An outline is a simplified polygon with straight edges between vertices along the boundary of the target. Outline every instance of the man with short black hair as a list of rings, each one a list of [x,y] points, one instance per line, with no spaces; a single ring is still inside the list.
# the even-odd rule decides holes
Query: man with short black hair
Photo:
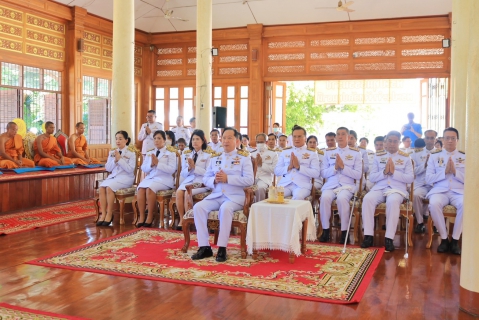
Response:
[[[214,129],[210,131],[210,140],[211,140],[208,144],[209,147],[214,151],[218,153],[222,152],[223,150],[220,140],[221,138],[220,132],[218,129]]]
[[[402,139],[403,147],[400,148],[400,150],[410,155],[414,152],[414,150],[411,146],[412,142],[410,137],[404,136]]]
[[[279,138],[279,137],[284,134],[281,131],[280,127],[281,127],[279,123],[278,122],[274,122],[276,123],[273,123],[273,134],[277,137],[275,138]]]
[[[178,116],[176,120],[176,124],[177,126],[171,130],[175,135],[175,139],[177,140],[181,138],[183,138],[186,142],[186,144],[189,144],[190,137],[191,135],[189,129],[185,128],[184,125],[184,120],[182,116]]]
[[[276,148],[277,138],[275,134],[271,133],[269,134],[268,135],[267,144],[268,148],[272,149],[273,151],[277,151]]]
[[[257,187],[257,191],[255,192],[256,200],[257,202],[265,199],[266,189],[273,184],[274,172],[276,166],[278,162],[278,154],[272,149],[267,147],[266,142],[266,134],[262,133],[256,134],[256,149],[251,153],[251,157],[256,158],[257,170],[255,182]]]
[[[218,252],[216,258],[216,262],[225,262],[227,259],[226,249],[232,225],[233,213],[243,208],[245,197],[244,188],[253,185],[254,181],[254,177],[252,163],[248,153],[243,150],[237,150],[236,147],[238,139],[236,129],[228,127],[223,130],[222,143],[224,149],[223,153],[211,158],[210,163],[203,178],[203,182],[207,187],[212,189],[212,193],[203,200],[195,204],[193,208],[195,225],[197,230],[197,237],[199,248],[197,252],[192,257],[193,261],[213,256],[213,254],[210,244],[207,223],[209,213],[215,210],[219,210],[219,221]]]
[[[146,123],[142,124],[138,137],[138,140],[143,142],[142,147],[142,153],[144,157],[148,151],[155,148],[153,134],[158,130],[164,130],[162,123],[156,122],[156,110],[149,110],[146,117],[147,121]]]
[[[397,131],[390,131],[387,136],[386,150],[377,152],[374,161],[370,177],[371,182],[376,183],[363,199],[362,206],[362,213],[364,228],[364,240],[360,247],[365,248],[373,246],[374,228],[374,215],[376,206],[386,201],[386,220],[385,251],[390,252],[395,250],[393,242],[394,236],[396,232],[400,211],[400,206],[404,199],[408,197],[407,184],[414,182],[414,173],[411,159],[408,154],[399,149],[401,134]]]
[[[363,174],[367,173],[369,170],[369,160],[367,150],[363,148],[357,146],[357,134],[354,130],[350,130],[348,144],[350,148],[358,148],[361,154],[363,162]]]
[[[281,135],[278,139],[278,148],[280,151],[288,147],[288,143],[287,136],[285,135]]]
[[[372,167],[376,153],[384,150],[384,136],[379,136],[374,139],[374,142],[375,152],[372,153],[372,157],[368,152],[369,162],[369,172],[373,171],[372,170]],[[370,181],[370,177],[368,174],[366,182],[366,191],[370,191],[371,189],[374,185],[375,184]]]
[[[306,130],[300,126],[296,126],[293,132],[293,143],[294,147],[290,147],[284,148],[279,157],[278,163],[274,171],[276,176],[282,176],[281,180],[276,185],[284,187],[284,197],[292,196],[292,200],[303,200],[311,194],[312,184],[312,178],[316,179],[320,179],[320,171],[318,155],[316,150],[307,148],[306,143]]]
[[[327,148],[335,148],[336,146],[336,133],[332,132],[330,132],[326,134],[325,137]]]
[[[443,134],[444,148],[431,153],[427,163],[425,182],[433,186],[426,196],[429,200],[429,211],[442,240],[437,250],[438,253],[444,253],[450,251],[454,254],[461,255],[461,249],[458,242],[462,233],[463,225],[463,215],[464,187],[466,160],[465,152],[457,150],[457,145],[459,138],[459,134],[456,128],[450,127],[445,129]],[[451,243],[449,240],[444,218],[443,208],[449,204],[456,207],[456,215]]]
[[[197,118],[193,117],[192,118],[191,117],[189,121],[190,127],[189,129],[190,133],[190,137],[194,131],[195,129],[196,131],[196,119]]]

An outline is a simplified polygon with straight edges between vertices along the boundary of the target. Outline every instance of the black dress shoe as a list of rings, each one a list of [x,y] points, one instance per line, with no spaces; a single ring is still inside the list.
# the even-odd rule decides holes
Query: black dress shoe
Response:
[[[213,252],[210,246],[203,246],[198,249],[197,253],[191,256],[192,260],[198,260],[206,258],[211,257],[213,256]]]
[[[446,238],[447,239],[442,239],[441,244],[438,246],[437,251],[439,253],[447,253],[449,251],[450,247],[450,243],[448,239]]]
[[[346,242],[347,245],[349,242],[349,240],[348,242],[346,238],[347,234],[347,231],[342,231],[341,238],[341,240],[340,244],[344,244]]]
[[[385,238],[385,251],[388,252],[393,252],[395,249],[393,242],[393,240],[388,238]]]
[[[437,226],[433,226],[433,232],[434,234],[438,234],[439,233],[436,227]]]
[[[218,250],[216,257],[216,261],[219,262],[225,262],[227,260],[226,247],[219,247]]]
[[[426,229],[424,225],[424,223],[419,223],[421,224],[417,224],[415,228],[415,233],[420,234],[421,234],[425,233]]]
[[[96,226],[102,226],[104,221],[97,221],[96,224]]]
[[[458,255],[461,255],[461,249],[458,242],[459,240],[452,239],[450,246],[450,249],[451,253]]]
[[[330,229],[323,229],[322,235],[320,236],[319,241],[322,242],[329,242],[330,238]]]
[[[104,221],[102,222],[102,226],[110,226],[110,225],[113,221],[113,214],[112,217],[110,221]]]
[[[139,228],[144,226],[146,221],[146,218],[144,221],[136,224],[136,227]]]
[[[364,239],[361,245],[361,248],[367,248],[373,246],[373,243],[374,237],[369,235],[365,235]]]
[[[176,229],[178,231],[182,231],[182,229],[183,231],[182,226],[177,226]]]

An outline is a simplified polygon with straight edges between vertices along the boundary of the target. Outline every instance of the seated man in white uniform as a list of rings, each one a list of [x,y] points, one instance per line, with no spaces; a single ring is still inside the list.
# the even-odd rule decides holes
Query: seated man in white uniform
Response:
[[[277,164],[278,160],[278,153],[271,149],[266,146],[266,134],[262,133],[256,134],[256,145],[257,149],[250,154],[254,159],[255,157],[257,165],[257,170],[255,182],[257,186],[257,190],[255,194],[256,202],[261,201],[265,199],[265,193],[267,188],[272,185],[274,176],[274,170]]]
[[[303,200],[311,194],[312,184],[312,178],[316,179],[320,179],[320,170],[317,152],[315,149],[308,149],[306,145],[306,130],[298,125],[293,132],[293,141],[294,147],[288,147],[283,150],[279,157],[278,163],[274,171],[275,175],[282,176],[281,180],[276,185],[284,188],[284,197],[292,196],[292,200]]]
[[[146,117],[148,121],[142,125],[138,136],[138,140],[143,142],[142,147],[142,155],[145,156],[147,151],[155,148],[153,134],[158,130],[163,130],[163,124],[156,122],[156,110],[149,110]]]
[[[369,168],[369,172],[373,171],[372,170],[372,166],[374,161],[375,154],[380,151],[384,151],[384,136],[379,136],[374,139],[374,144],[375,150],[376,152],[371,155],[368,152]],[[366,184],[366,191],[372,190],[371,189],[374,184],[370,180],[369,174],[367,177]]]
[[[278,138],[278,148],[280,151],[288,147],[288,137],[285,135],[283,135]]]
[[[197,118],[194,117],[190,118],[189,122],[190,126],[189,130],[190,132],[190,137],[191,137],[193,132],[194,132],[195,129],[196,131],[196,119]]]
[[[357,188],[355,181],[359,181],[362,175],[362,158],[361,154],[357,148],[352,148],[348,146],[349,136],[349,130],[344,127],[337,128],[336,137],[338,147],[325,149],[324,159],[321,168],[321,176],[327,180],[322,188],[322,193],[320,201],[320,215],[323,232],[319,240],[321,242],[328,242],[330,238],[330,227],[331,207],[332,203],[336,198],[339,215],[341,220],[341,228],[342,232],[341,243],[345,244],[347,231],[349,226],[350,206],[350,201]]]
[[[313,149],[317,151],[319,163],[319,167],[320,169],[324,158],[324,151],[319,149],[317,146],[318,146],[318,140],[316,136],[314,135],[310,135],[307,139],[307,146],[309,149]],[[323,185],[323,179],[320,177],[319,179],[315,179],[314,182],[314,186],[316,190],[321,190],[321,189]]]
[[[197,252],[192,257],[193,261],[213,256],[213,253],[209,241],[209,236],[207,224],[208,215],[211,211],[218,210],[220,224],[219,229],[218,246],[219,246],[216,258],[216,262],[223,262],[227,260],[226,249],[232,225],[233,213],[243,208],[245,197],[244,188],[253,185],[254,181],[254,176],[252,162],[248,152],[236,149],[237,137],[237,131],[233,128],[225,128],[223,132],[222,141],[224,152],[216,157],[212,157],[203,178],[203,182],[207,187],[212,189],[212,193],[203,200],[194,205],[193,210],[199,248]]]
[[[408,197],[407,184],[414,182],[414,173],[411,159],[407,153],[399,150],[401,134],[397,131],[390,131],[386,137],[386,150],[376,153],[370,177],[371,182],[375,183],[371,190],[365,196],[362,203],[362,213],[364,228],[364,240],[360,247],[365,248],[373,246],[374,228],[374,214],[376,206],[381,203],[386,202],[386,223],[385,246],[387,252],[391,252],[395,250],[393,241],[399,219],[400,210],[400,206],[404,199]]]
[[[411,138],[407,136],[404,136],[402,139],[403,147],[400,148],[400,150],[404,152],[409,154],[410,155],[414,152],[414,148],[411,147]]]
[[[257,150],[249,145],[250,139],[248,135],[244,134],[243,134],[241,139],[243,147],[243,149],[244,149],[251,153],[252,152]]]
[[[465,152],[457,150],[457,144],[459,137],[459,132],[454,128],[450,127],[445,129],[443,134],[444,148],[436,151],[431,154],[427,163],[425,182],[434,186],[426,196],[429,200],[429,211],[442,240],[437,250],[438,253],[444,253],[450,251],[454,254],[461,255],[461,249],[458,242],[462,233],[463,225],[463,212],[464,186],[466,159]],[[457,208],[452,237],[452,241],[449,242],[443,211],[444,206],[449,204]]]
[[[272,133],[271,132],[268,136],[267,143],[267,147],[272,150],[277,151],[276,149],[277,139],[276,135],[275,135]]]
[[[417,223],[415,230],[415,233],[425,233],[424,221],[428,212],[427,205],[423,203],[423,200],[432,187],[430,184],[426,184],[425,179],[427,164],[430,154],[436,150],[434,144],[437,134],[435,130],[426,130],[424,133],[425,139],[418,138],[415,142],[415,150],[413,154],[411,154],[411,158],[414,162],[415,181],[414,182],[414,193],[413,206]]]
[[[364,174],[368,173],[369,169],[369,160],[367,152],[365,148],[358,147],[357,142],[357,134],[354,130],[350,130],[348,145],[350,148],[354,148],[359,149],[360,152],[363,160],[363,174]]]
[[[361,139],[360,137],[359,144],[360,142],[359,147],[363,149],[365,149],[368,153],[369,156],[369,153],[374,153],[372,154],[376,153],[370,149],[367,148],[369,144],[369,140],[365,137],[362,137]]]
[[[181,138],[183,138],[186,142],[186,144],[189,144],[190,138],[191,136],[190,131],[188,128],[184,127],[184,121],[182,116],[178,116],[176,120],[177,127],[176,127],[170,130],[175,134],[175,139],[177,140]]]
[[[322,150],[324,150],[328,148],[334,148],[337,146],[336,139],[336,133],[332,132],[330,132],[325,135],[326,145],[327,147]]]
[[[209,147],[215,152],[219,153],[223,151],[223,149],[221,143],[221,137],[220,132],[218,129],[214,129],[210,131],[210,140],[211,140],[208,144]]]

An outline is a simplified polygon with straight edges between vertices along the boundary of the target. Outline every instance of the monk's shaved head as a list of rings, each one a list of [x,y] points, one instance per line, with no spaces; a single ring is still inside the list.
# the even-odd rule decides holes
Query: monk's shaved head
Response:
[[[82,122],[78,122],[75,127],[78,128],[81,126],[79,125],[84,125],[84,123]]]
[[[14,122],[8,122],[6,128],[8,130],[14,126],[16,126],[18,125]]]
[[[54,123],[50,121],[47,121],[45,124],[45,128],[50,127],[48,126],[54,125]]]

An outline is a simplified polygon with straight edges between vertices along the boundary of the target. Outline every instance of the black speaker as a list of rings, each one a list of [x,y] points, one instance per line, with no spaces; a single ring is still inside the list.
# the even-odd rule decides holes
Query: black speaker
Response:
[[[226,128],[227,112],[227,108],[225,107],[213,107],[213,111],[212,126],[214,128]]]

